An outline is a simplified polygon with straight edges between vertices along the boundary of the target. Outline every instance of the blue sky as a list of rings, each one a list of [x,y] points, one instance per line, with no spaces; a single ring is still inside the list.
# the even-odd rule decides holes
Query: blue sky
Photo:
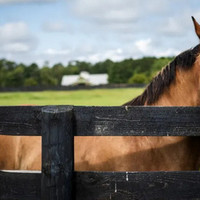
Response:
[[[107,59],[111,59],[117,61],[127,58],[137,58],[145,56],[171,56],[196,45],[199,41],[195,35],[191,18],[192,14],[200,23],[200,5],[199,0],[175,0],[171,1],[167,0],[0,0],[0,58],[6,58],[18,62],[22,62],[28,64],[35,62],[42,66],[46,60],[51,65],[60,62],[66,65],[69,61],[78,60],[91,62],[93,63]]]

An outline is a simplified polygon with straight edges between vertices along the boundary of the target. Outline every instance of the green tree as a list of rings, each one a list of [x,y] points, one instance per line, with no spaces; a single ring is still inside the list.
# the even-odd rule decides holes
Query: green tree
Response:
[[[35,78],[31,77],[30,77],[26,79],[25,78],[24,85],[25,86],[37,86],[38,84],[37,80]]]
[[[34,63],[30,64],[30,65],[25,67],[24,72],[24,74],[25,78],[36,77],[34,78],[38,77],[39,73],[39,68],[37,64],[35,63]]]
[[[6,77],[5,86],[10,87],[16,87],[23,86],[24,78],[24,70],[23,66],[19,66],[14,69],[14,70],[7,72]]]
[[[147,83],[148,82],[148,78],[147,77],[144,73],[139,73],[141,74],[133,74],[133,75],[128,81],[128,83],[140,84]]]
[[[82,71],[86,71],[90,72],[91,70],[91,65],[92,67],[91,63],[79,61],[73,61],[69,62],[69,63],[66,69],[65,70],[65,74],[78,74]]]
[[[0,60],[0,87],[5,87],[7,74],[7,69],[5,67],[4,62],[5,64],[5,59],[1,59],[3,60]]]
[[[86,71],[90,72],[91,67],[91,63],[82,61],[80,62],[81,61],[76,61],[75,65],[78,67],[80,73],[82,71]]]
[[[15,62],[4,59],[0,59],[0,87],[5,87],[22,86],[22,85],[26,86],[43,85],[47,86],[56,85],[60,85],[61,81],[63,75],[68,74],[78,74],[82,71],[87,71],[91,73],[109,73],[109,83],[138,83],[147,82],[151,80],[154,75],[173,59],[172,57],[164,57],[160,58],[150,57],[145,57],[138,59],[126,59],[119,62],[114,62],[108,59],[104,61],[93,64],[87,62],[79,61],[75,61],[69,62],[66,67],[60,63],[56,64],[51,67],[47,61],[44,64],[43,68],[39,68],[37,64],[33,63],[30,65],[20,64],[16,64]]]
[[[3,60],[3,64],[5,69],[9,71],[10,71],[14,70],[17,66],[17,64],[15,62],[11,61]]]
[[[97,73],[109,73],[109,71],[113,65],[113,62],[110,60],[108,59],[102,62],[99,62],[95,64],[91,67],[90,73],[96,74]]]
[[[65,69],[65,74],[70,75],[75,74],[79,74],[80,73],[80,69],[79,69],[77,65],[76,67],[76,62],[69,62],[67,67]]]
[[[60,63],[58,63],[54,65],[51,70],[52,72],[50,73],[52,73],[54,78],[57,80],[57,84],[60,85],[61,83],[62,78],[65,73],[65,67]]]
[[[132,65],[134,69],[134,73],[136,74],[137,73],[145,73],[148,77],[151,73],[151,69],[153,64],[156,59],[155,57],[144,57],[144,58],[133,60]]]
[[[116,63],[113,64],[110,69],[108,75],[109,73],[109,83],[127,83],[129,78],[132,76],[133,72],[133,68],[131,64],[131,60],[124,60],[124,61]]]
[[[44,68],[40,69],[40,85],[45,86],[54,86],[58,84],[58,80],[54,78],[53,74],[51,73],[51,69],[47,67],[42,67]]]

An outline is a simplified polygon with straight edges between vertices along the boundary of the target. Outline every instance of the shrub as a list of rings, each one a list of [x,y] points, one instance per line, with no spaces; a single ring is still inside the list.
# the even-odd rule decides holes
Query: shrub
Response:
[[[133,75],[128,81],[128,83],[136,83],[134,84],[147,83],[148,81],[148,79],[145,74],[141,73],[142,74],[133,74]]]

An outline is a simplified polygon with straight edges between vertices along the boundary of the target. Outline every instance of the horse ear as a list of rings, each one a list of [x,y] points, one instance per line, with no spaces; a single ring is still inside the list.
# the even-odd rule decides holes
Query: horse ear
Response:
[[[199,38],[200,40],[200,26],[198,22],[197,22],[193,16],[192,15],[193,24],[194,22],[195,31],[197,35]]]

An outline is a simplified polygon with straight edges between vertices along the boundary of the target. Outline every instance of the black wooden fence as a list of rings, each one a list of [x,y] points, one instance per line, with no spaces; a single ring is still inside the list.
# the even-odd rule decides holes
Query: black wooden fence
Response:
[[[108,200],[112,199],[129,200],[195,200],[200,199],[200,172],[196,171],[180,172],[77,172],[73,171],[73,136],[108,136],[112,135],[121,136],[139,135],[152,136],[200,136],[200,107],[84,107],[62,106],[53,106],[37,107],[0,107],[0,134],[5,135],[19,135],[42,136],[42,173],[36,173],[8,172],[0,171],[0,200],[39,200],[69,200],[73,199],[82,200]]]

